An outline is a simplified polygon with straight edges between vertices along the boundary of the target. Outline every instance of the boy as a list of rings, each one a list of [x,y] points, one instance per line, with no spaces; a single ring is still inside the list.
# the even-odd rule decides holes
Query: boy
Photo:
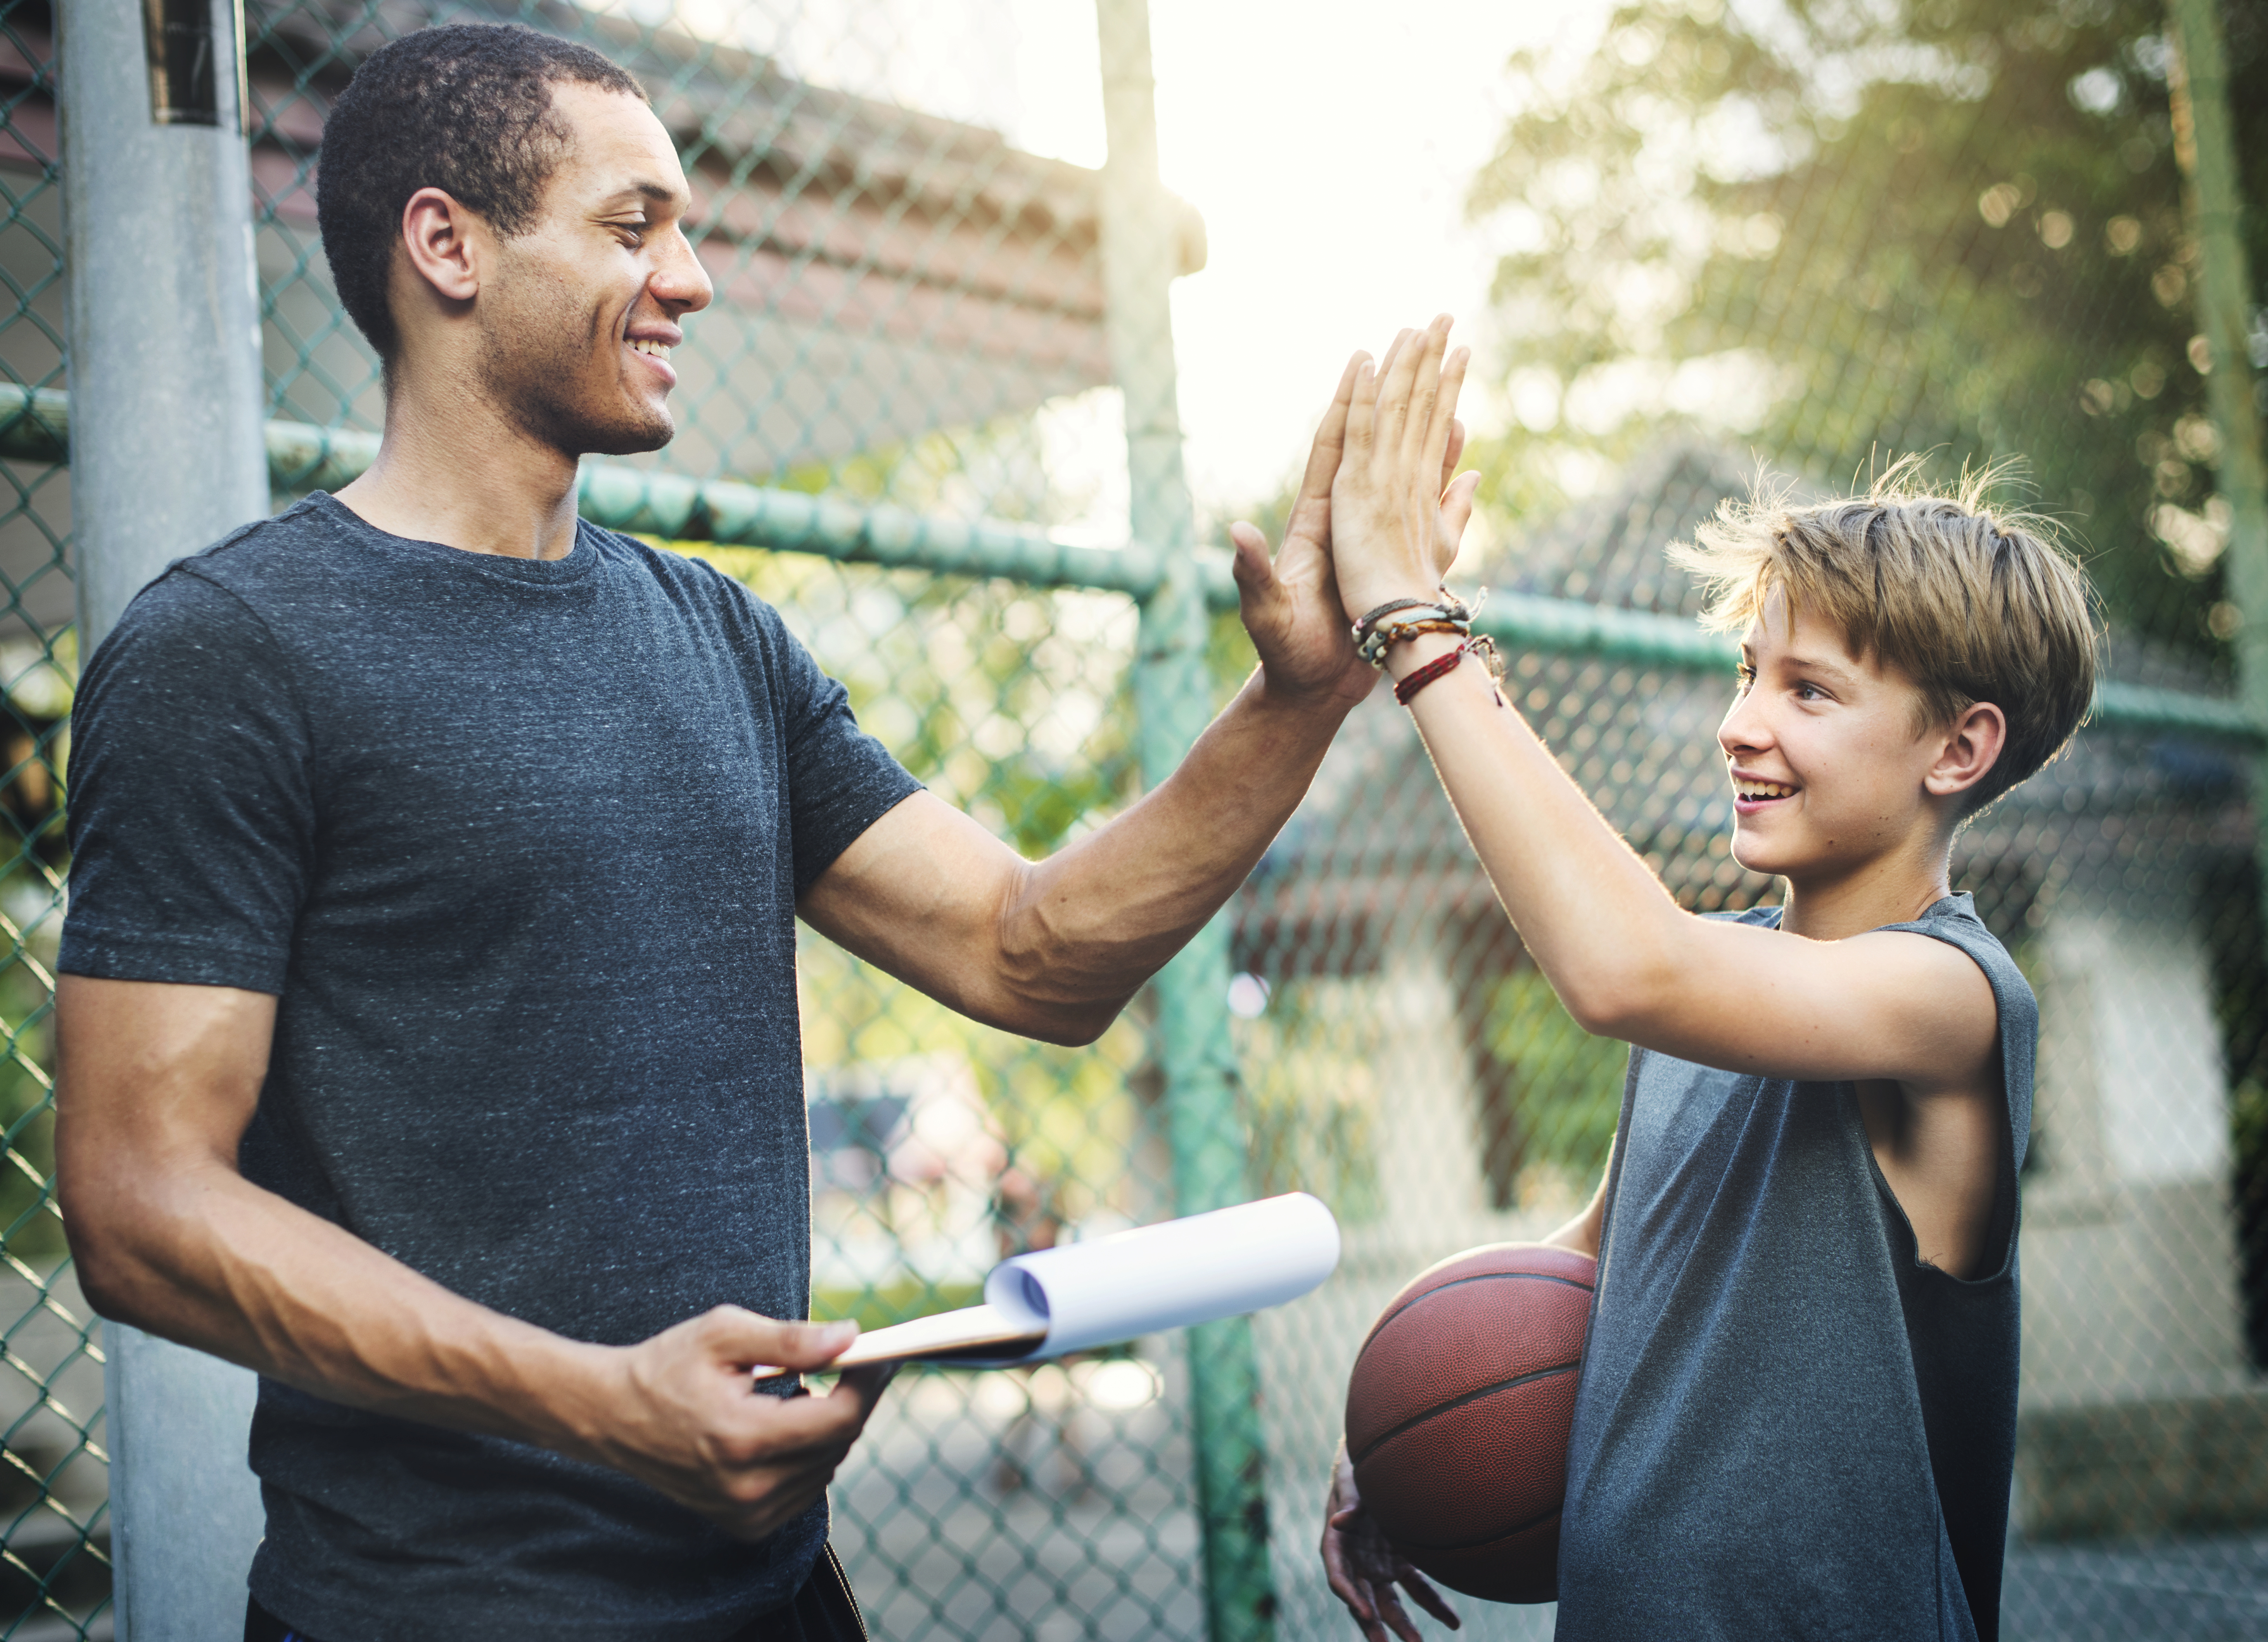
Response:
[[[2033,527],[1988,512],[1970,484],[1957,499],[1919,493],[1903,464],[1865,497],[1817,506],[1730,506],[1675,559],[1708,580],[1712,625],[1742,631],[1738,695],[1718,734],[1735,795],[1734,858],[1786,881],[1784,904],[1719,919],[1687,915],[1602,820],[1467,653],[1438,587],[1472,501],[1469,475],[1439,497],[1432,488],[1466,359],[1440,320],[1359,373],[1333,497],[1336,575],[1350,619],[1388,637],[1381,656],[1524,944],[1584,1028],[1633,1044],[1613,1160],[1591,1207],[1550,1240],[1600,1256],[1601,1272],[1572,1430],[1559,1564],[1560,1638],[1994,1638],[2013,1456],[2017,1373],[2016,1180],[2029,1121],[2037,1011],[2021,975],[1948,882],[1950,842],[1963,821],[2051,758],[2081,719],[2093,690],[2095,627],[2081,574]],[[1452,1612],[1366,1520],[1342,1454],[1322,1548],[1334,1587],[1373,1642],[1418,1634],[1393,1586],[1452,1625]]]

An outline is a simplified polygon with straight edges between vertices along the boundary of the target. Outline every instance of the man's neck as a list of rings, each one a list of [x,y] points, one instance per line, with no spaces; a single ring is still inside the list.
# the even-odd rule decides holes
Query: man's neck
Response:
[[[1898,851],[1834,873],[1787,878],[1781,929],[1815,939],[1833,940],[1917,919],[1927,908],[1950,894],[1948,843],[1934,842],[1918,850]]]
[[[372,526],[395,535],[433,541],[472,552],[523,558],[559,559],[570,554],[575,542],[577,461],[573,456],[528,434],[500,414],[493,403],[469,386],[433,389],[429,384],[397,383],[388,397],[385,432],[376,460],[365,473],[337,492],[337,499]]]

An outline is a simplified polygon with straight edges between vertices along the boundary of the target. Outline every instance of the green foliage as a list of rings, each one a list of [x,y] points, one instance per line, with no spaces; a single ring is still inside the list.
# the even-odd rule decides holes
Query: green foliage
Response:
[[[1588,1184],[1602,1172],[1613,1143],[1628,1058],[1627,1044],[1587,1035],[1567,1012],[1540,970],[1525,965],[1498,983],[1490,1002],[1485,1038],[1487,1051],[1506,1070],[1511,1116],[1523,1169],[1543,1166]]]
[[[1234,1023],[1238,1065],[1245,1071],[1244,1111],[1250,1135],[1249,1181],[1255,1197],[1304,1189],[1322,1199],[1346,1225],[1363,1225],[1375,1220],[1383,1208],[1375,1162],[1381,1098],[1374,1020],[1356,983],[1335,978],[1284,982],[1276,988],[1263,1016]]]
[[[2073,526],[2115,617],[2158,638],[2213,654],[2228,633],[2208,495],[2216,441],[2191,351],[2195,253],[2183,228],[2160,5],[2153,0],[1890,0],[1878,7],[1802,0],[1767,11],[1705,0],[1631,0],[1578,63],[1545,50],[1513,60],[1517,115],[1471,191],[1470,209],[1511,241],[1495,290],[1518,428],[1479,454],[1500,504],[1538,509],[1681,425],[1836,486],[1894,452],[1936,452],[1948,470],[1964,460],[2021,458],[2043,509]],[[2268,136],[2268,63],[2260,52],[2262,7],[2227,5],[2240,150],[2257,154]],[[2268,265],[2268,239],[2253,216],[2253,266]]]

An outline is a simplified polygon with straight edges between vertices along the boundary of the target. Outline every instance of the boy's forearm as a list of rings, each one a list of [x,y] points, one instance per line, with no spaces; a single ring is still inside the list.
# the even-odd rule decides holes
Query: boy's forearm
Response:
[[[1692,922],[1559,765],[1513,704],[1499,705],[1484,668],[1470,659],[1423,689],[1409,706],[1445,787],[1497,894],[1526,946],[1580,1024],[1593,1033],[1624,1038],[1679,974]],[[1454,649],[1447,636],[1429,636],[1388,651],[1389,671],[1398,680]]]

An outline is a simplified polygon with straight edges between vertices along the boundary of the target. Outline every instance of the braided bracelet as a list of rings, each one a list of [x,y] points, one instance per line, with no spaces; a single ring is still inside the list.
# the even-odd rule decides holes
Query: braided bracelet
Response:
[[[1502,659],[1491,638],[1484,635],[1465,640],[1450,652],[1418,667],[1395,684],[1395,694],[1397,703],[1405,707],[1426,687],[1455,669],[1469,652],[1480,658],[1490,679],[1492,696],[1497,707],[1505,705],[1500,686],[1504,670]]]
[[[1460,644],[1453,650],[1418,667],[1395,684],[1395,694],[1397,703],[1406,707],[1425,687],[1455,669],[1462,662],[1472,646],[1470,641]]]

